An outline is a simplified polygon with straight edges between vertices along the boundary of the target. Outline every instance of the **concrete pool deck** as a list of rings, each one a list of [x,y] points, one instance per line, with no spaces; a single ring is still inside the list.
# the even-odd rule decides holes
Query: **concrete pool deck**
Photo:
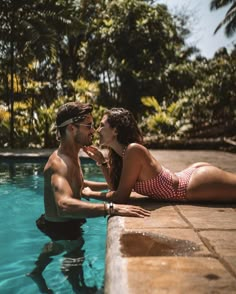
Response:
[[[105,288],[105,294],[118,294],[122,293],[133,294],[177,293],[181,294],[190,293],[236,293],[236,204],[229,205],[161,203],[144,198],[138,198],[131,201],[152,211],[151,217],[142,219],[134,218],[111,217],[108,222]],[[156,150],[151,153],[166,167],[174,171],[180,170],[194,162],[201,161],[207,161],[224,169],[236,173],[236,154],[216,151],[190,151]]]
[[[105,282],[104,293],[109,294],[118,294],[123,293],[127,294],[180,293],[236,293],[236,203],[227,205],[221,204],[214,205],[210,204],[198,204],[162,203],[151,200],[145,197],[132,198],[131,202],[151,210],[151,217],[142,219],[115,216],[108,219]],[[153,155],[166,167],[174,171],[181,170],[193,162],[202,161],[207,161],[226,170],[236,173],[236,154],[218,151],[196,151],[152,150]],[[26,151],[20,151],[0,152],[0,158],[29,157],[33,158],[42,156],[46,158],[52,150]]]

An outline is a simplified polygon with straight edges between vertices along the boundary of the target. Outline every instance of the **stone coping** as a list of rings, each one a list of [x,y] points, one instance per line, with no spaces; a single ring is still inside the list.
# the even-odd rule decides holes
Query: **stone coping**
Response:
[[[57,150],[55,149],[25,149],[5,150],[1,150],[0,148],[0,161],[8,160],[12,160],[23,161],[23,160],[30,161],[30,160],[35,161],[42,160],[47,160],[54,150]],[[79,157],[84,158],[88,158],[87,154],[81,150],[79,153]]]
[[[4,149],[0,149],[0,159],[5,158],[41,158],[48,158],[49,156],[53,151],[53,149],[14,149],[10,149],[6,150]]]

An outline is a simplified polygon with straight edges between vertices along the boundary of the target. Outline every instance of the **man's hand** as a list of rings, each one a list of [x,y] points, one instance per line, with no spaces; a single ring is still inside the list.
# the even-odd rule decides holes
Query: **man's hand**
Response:
[[[146,210],[139,206],[118,204],[113,204],[113,215],[125,216],[132,217],[141,217],[141,218],[145,217],[149,217],[151,213],[149,212],[151,211]]]

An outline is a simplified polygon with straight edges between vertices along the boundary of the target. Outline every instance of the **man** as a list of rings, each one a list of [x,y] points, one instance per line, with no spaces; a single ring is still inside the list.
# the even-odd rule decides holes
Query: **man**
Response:
[[[42,276],[43,270],[51,260],[50,256],[58,254],[67,249],[68,241],[75,240],[75,249],[80,248],[83,241],[81,238],[81,226],[84,222],[84,218],[91,217],[97,217],[107,215],[112,215],[142,217],[149,216],[150,212],[143,209],[137,206],[117,204],[92,203],[81,199],[84,183],[81,165],[78,154],[82,147],[92,145],[93,135],[95,131],[93,126],[92,107],[90,104],[83,104],[79,102],[70,102],[61,106],[58,111],[56,119],[56,129],[60,144],[57,150],[53,152],[45,166],[44,171],[44,199],[45,213],[37,221],[37,225],[39,229],[52,239],[52,243],[46,245],[36,264],[36,267],[30,274],[41,290],[50,292],[47,288],[45,281]],[[86,185],[94,189],[103,190],[109,186],[105,183],[98,183],[86,181]],[[71,271],[75,272],[75,263],[73,266],[66,269],[66,274],[74,290],[77,291],[77,286],[70,274]],[[72,250],[71,252],[78,254],[79,250]],[[78,267],[78,274],[81,270],[81,263]],[[71,250],[71,241],[69,246]]]

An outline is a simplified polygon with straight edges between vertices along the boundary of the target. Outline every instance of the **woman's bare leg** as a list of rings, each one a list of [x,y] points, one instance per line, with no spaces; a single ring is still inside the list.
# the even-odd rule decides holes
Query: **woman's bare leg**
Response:
[[[236,174],[230,173],[222,170],[216,167],[199,163],[198,167],[194,173],[193,173],[188,186],[187,191],[187,199],[191,201],[203,201],[226,202],[236,202]]]
[[[192,167],[197,167],[197,168],[205,166],[211,166],[213,165],[207,162],[196,162],[198,163],[194,163],[189,166]]]

